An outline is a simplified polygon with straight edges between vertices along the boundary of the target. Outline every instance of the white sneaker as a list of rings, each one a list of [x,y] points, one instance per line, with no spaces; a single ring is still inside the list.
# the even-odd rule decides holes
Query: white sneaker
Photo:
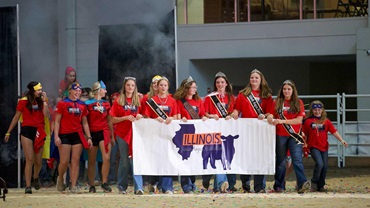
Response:
[[[220,192],[223,193],[227,193],[227,188],[228,190],[229,185],[227,181],[226,181],[221,185],[220,190]]]
[[[135,193],[135,195],[143,195],[144,194],[143,190],[137,190]]]
[[[76,194],[80,193],[80,189],[79,188],[75,186],[76,187],[72,187],[70,190],[71,193]]]
[[[167,194],[174,194],[173,191],[168,190],[164,193]]]

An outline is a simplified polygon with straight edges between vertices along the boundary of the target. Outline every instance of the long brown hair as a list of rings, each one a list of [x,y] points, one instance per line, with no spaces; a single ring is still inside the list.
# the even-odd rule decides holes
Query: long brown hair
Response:
[[[300,104],[297,91],[296,86],[293,81],[289,80],[285,80],[280,88],[276,99],[276,103],[275,108],[276,112],[280,112],[278,111],[283,108],[285,99],[285,97],[283,93],[283,88],[286,84],[287,85],[291,86],[293,91],[292,94],[290,101],[290,107],[289,112],[296,113],[298,113],[300,110]]]
[[[189,90],[193,83],[196,83],[191,77],[188,78],[183,80],[179,87],[174,94],[174,98],[177,100],[180,100],[186,97]],[[200,100],[200,95],[199,97],[197,90],[196,93],[191,97],[195,100]],[[189,78],[190,78],[192,79],[190,80]]]
[[[37,104],[39,109],[43,109],[43,101],[41,97],[36,97],[35,94],[34,86],[38,85],[40,83],[32,80],[27,86],[28,91],[25,96],[26,96],[28,100],[27,107],[27,108],[32,114],[33,110],[32,106],[34,101],[36,101]]]
[[[259,70],[255,69],[252,72],[251,70],[250,76],[254,73],[260,74],[259,75],[261,79],[260,88],[260,97],[262,98],[266,98],[271,97],[272,93],[272,91],[269,86],[263,74]],[[248,96],[252,91],[252,87],[250,83],[250,81],[247,86],[239,92],[242,94],[246,96]]]
[[[227,85],[225,88],[225,94],[226,92],[228,99],[228,104],[227,102],[228,109],[226,110],[230,111],[229,110],[232,106],[233,102],[234,104],[235,98],[233,94],[233,91],[232,86],[229,81],[226,75],[222,72],[218,72],[215,76],[214,81],[214,92],[218,92],[216,91],[218,90],[216,84],[217,79],[222,78],[226,81]]]

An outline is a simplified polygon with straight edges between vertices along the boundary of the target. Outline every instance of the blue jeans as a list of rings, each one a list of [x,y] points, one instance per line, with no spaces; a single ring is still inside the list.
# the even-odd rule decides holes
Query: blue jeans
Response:
[[[116,143],[111,149],[110,162],[110,168],[108,177],[108,181],[117,181],[117,180],[116,163],[118,151],[119,151],[118,146]]]
[[[315,162],[315,168],[314,166],[313,176],[311,180],[313,184],[314,183],[318,185],[317,186],[318,188],[322,188],[325,186],[326,172],[327,174],[328,164],[328,151],[325,151],[323,152],[315,148],[310,148],[311,154],[312,157]]]
[[[128,186],[128,179],[130,164],[130,160],[128,156],[128,143],[118,136],[117,135],[117,140],[118,148],[120,152],[120,158],[118,170],[118,186],[122,186],[122,190],[126,191]]]
[[[285,190],[285,178],[286,166],[285,159],[288,149],[290,150],[293,166],[297,180],[297,184],[299,189],[307,180],[304,171],[304,167],[302,161],[302,144],[297,144],[296,140],[289,136],[282,136],[276,135],[276,167],[275,178],[274,189],[276,190],[278,189]]]
[[[143,180],[142,175],[134,175],[133,173],[134,185],[134,192],[139,191],[137,190],[142,190],[143,192]],[[133,160],[134,159],[130,158],[130,163],[132,168],[132,172],[133,172],[133,168],[134,168],[133,164]]]
[[[260,192],[261,190],[265,190],[266,186],[266,179],[265,175],[254,175],[254,191],[256,192]],[[246,191],[251,191],[250,188],[250,184],[252,176],[253,175],[240,175],[240,179],[242,183],[242,188]]]
[[[183,190],[184,193],[194,192],[196,189],[195,180],[195,176],[181,176],[181,186]]]
[[[227,180],[229,184],[229,188],[227,189],[231,190],[235,188],[236,180],[236,174],[227,174]]]

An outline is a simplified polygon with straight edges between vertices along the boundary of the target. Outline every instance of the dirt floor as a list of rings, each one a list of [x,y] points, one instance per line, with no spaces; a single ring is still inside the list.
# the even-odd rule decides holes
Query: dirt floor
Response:
[[[119,195],[118,191],[115,187],[112,193],[105,194],[99,187],[96,194],[89,194],[87,187],[82,187],[80,194],[58,193],[54,187],[50,188],[43,188],[38,191],[33,190],[33,195],[24,195],[24,189],[10,189],[5,202],[0,201],[0,207],[25,207],[29,208],[42,207],[74,207],[78,208],[103,207],[105,208],[110,207],[120,208],[131,207],[347,207],[370,207],[370,168],[342,168],[342,169],[330,167],[327,176],[327,193],[310,192],[302,194],[295,193],[295,174],[291,175],[287,182],[287,188],[286,192],[280,194],[271,192],[273,184],[273,176],[268,176],[267,181],[267,187],[268,193],[262,194],[249,193],[245,194],[240,190],[234,193],[221,194],[217,193],[201,192],[201,183],[201,179],[197,180],[197,186],[200,190],[193,194],[183,194],[180,185],[174,181],[175,194],[171,195],[159,194],[148,194],[147,192],[142,196],[137,196],[133,194],[132,187],[129,187],[129,191],[127,195]],[[312,169],[308,169],[306,173],[308,180],[312,175]],[[240,183],[239,179],[235,187],[240,188]]]

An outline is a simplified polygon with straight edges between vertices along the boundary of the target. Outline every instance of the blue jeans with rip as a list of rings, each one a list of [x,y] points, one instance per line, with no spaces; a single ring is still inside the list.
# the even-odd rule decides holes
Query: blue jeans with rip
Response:
[[[302,161],[302,144],[297,144],[296,140],[289,136],[282,136],[276,135],[276,165],[275,178],[274,189],[276,190],[280,189],[281,190],[285,190],[285,178],[286,166],[285,159],[288,149],[290,150],[293,167],[296,175],[298,188],[300,188],[307,180],[304,171],[304,167]]]
[[[314,161],[315,161],[315,165],[312,178],[311,177],[311,182],[317,184],[318,189],[319,188],[323,188],[325,186],[326,172],[327,174],[328,164],[328,151],[325,151],[323,152],[315,148],[310,148],[311,155]]]

